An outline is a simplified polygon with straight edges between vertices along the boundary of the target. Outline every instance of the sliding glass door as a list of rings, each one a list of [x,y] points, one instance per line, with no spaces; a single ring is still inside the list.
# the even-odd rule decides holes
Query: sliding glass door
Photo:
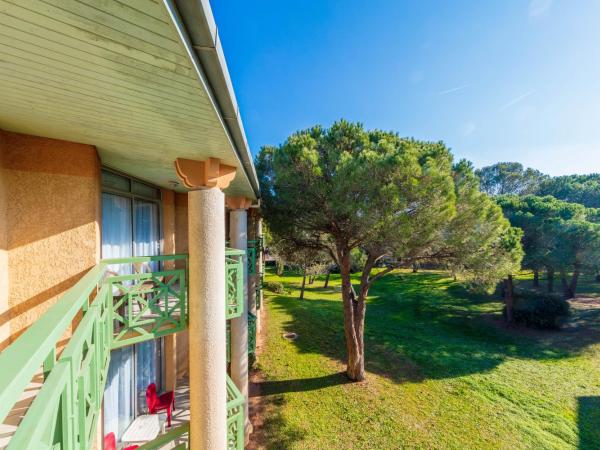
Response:
[[[158,201],[142,197],[135,192],[140,192],[144,195],[160,198],[158,189],[126,178],[114,173],[103,171],[103,183],[106,190],[102,195],[102,258],[116,258],[136,256],[151,256],[160,254],[160,210]],[[137,415],[146,413],[145,391],[150,383],[155,383],[160,391],[162,384],[162,339],[145,342],[111,352],[111,358],[104,398],[104,434],[113,432],[118,440]],[[141,266],[117,265],[110,267],[111,271],[120,274],[128,274],[138,270],[145,272],[160,270],[158,263],[154,263]]]
[[[111,351],[111,357],[104,394],[104,433],[105,435],[111,432],[119,439],[134,419],[135,413],[132,382],[134,370],[134,350],[132,346]]]

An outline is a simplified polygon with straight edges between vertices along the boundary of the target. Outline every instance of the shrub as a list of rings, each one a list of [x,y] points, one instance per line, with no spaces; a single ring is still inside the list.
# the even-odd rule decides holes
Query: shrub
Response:
[[[361,272],[365,262],[366,262],[367,255],[363,251],[358,248],[351,249],[350,260],[350,273],[357,273]],[[330,267],[330,273],[336,274],[340,274],[340,267],[333,263]]]
[[[284,286],[281,282],[273,281],[269,281],[264,283],[263,287],[267,290],[277,294],[284,294],[286,290],[285,290]]]
[[[562,321],[569,313],[569,304],[565,299],[558,295],[542,294],[530,291],[517,291],[515,295],[514,318],[517,323],[521,323],[530,327],[542,329],[559,329]]]

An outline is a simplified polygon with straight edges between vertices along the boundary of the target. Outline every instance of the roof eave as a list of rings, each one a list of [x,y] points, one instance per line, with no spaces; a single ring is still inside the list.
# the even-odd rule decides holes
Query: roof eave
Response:
[[[163,0],[188,50],[210,97],[221,120],[247,178],[257,198],[260,198],[260,190],[257,176],[230,77],[210,5],[208,0]]]

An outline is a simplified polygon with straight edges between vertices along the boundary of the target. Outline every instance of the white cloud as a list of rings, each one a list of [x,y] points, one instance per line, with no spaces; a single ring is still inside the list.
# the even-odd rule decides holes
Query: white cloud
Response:
[[[443,96],[448,94],[460,91],[465,89],[469,87],[469,85],[463,85],[455,87],[439,92],[438,93],[439,96]]]
[[[461,126],[461,132],[464,137],[466,137],[474,133],[476,129],[476,125],[474,122],[470,121],[465,123]]]
[[[520,102],[534,93],[534,91],[530,90],[510,100],[510,101],[499,108],[499,112],[503,111],[515,105]]]
[[[545,14],[549,10],[552,5],[553,0],[530,0],[529,5],[529,17],[536,17]]]

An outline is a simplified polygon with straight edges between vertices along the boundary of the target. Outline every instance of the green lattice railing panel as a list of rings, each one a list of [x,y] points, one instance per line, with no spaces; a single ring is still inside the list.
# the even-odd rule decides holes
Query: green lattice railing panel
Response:
[[[226,321],[226,361],[228,364],[231,362],[231,325],[230,321]]]
[[[153,312],[153,323],[139,323],[142,328],[164,334],[177,331],[177,327],[169,326],[178,307],[181,312],[179,319],[187,317],[185,270],[156,272],[129,276],[128,282],[121,276],[113,277],[115,265],[128,265],[130,269],[141,263],[150,261],[156,267],[170,259],[173,267],[175,260],[187,261],[187,255],[164,256],[103,260],[86,274],[12,344],[0,356],[0,421],[4,421],[32,380],[37,380],[41,368],[44,381],[9,443],[9,449],[41,448],[82,449],[91,448],[100,409],[111,349],[120,345],[118,322],[115,318],[113,301],[119,288],[116,283],[121,283],[131,293],[136,287],[136,278],[153,281],[157,286],[139,302],[152,306],[151,298],[162,296],[160,292],[173,290],[173,283],[178,283],[182,292],[177,297],[177,307],[170,298],[169,308],[161,313]],[[60,355],[58,346],[71,326],[73,331]]]
[[[227,432],[228,450],[244,450],[244,398],[229,376],[227,376]]]
[[[113,341],[113,348],[129,345],[152,339],[183,330],[187,327],[187,302],[186,277],[184,269],[176,269],[162,271],[114,276],[107,279],[110,289],[112,300],[112,312],[115,333]]]
[[[248,275],[251,276],[256,273],[256,261],[258,250],[258,240],[249,240],[247,243],[247,265]]]
[[[104,260],[93,268],[12,344],[0,354],[0,422],[4,421],[41,368],[44,376],[41,387],[9,442],[8,449],[47,448],[70,450],[92,448],[109,364],[111,349],[176,332],[186,327],[188,314],[186,281],[187,277],[187,254]],[[228,316],[241,313],[243,306],[243,251],[228,250],[226,263],[228,294]],[[243,450],[244,398],[227,377],[228,439],[230,449]],[[144,450],[153,450],[178,439],[183,440],[175,448],[186,448],[184,435],[190,431],[184,427],[173,430],[140,448]],[[75,328],[62,353],[57,358],[57,347],[72,324]],[[117,266],[127,266],[130,274],[118,274],[113,269]],[[142,271],[140,263],[155,270]],[[176,261],[183,264],[186,268],[176,268]]]
[[[256,323],[257,319],[255,315],[251,313],[248,313],[248,353],[252,355],[256,355],[256,346],[257,330]]]
[[[231,249],[226,249],[226,320],[238,317],[244,312],[244,291],[243,269],[245,251],[241,250]]]
[[[256,309],[258,310],[260,309],[262,305],[263,295],[263,287],[264,277],[263,272],[259,272],[258,276],[257,277],[255,288],[255,295]]]
[[[111,330],[108,286],[103,286],[90,306],[85,308],[86,312],[61,355],[55,363],[47,363],[48,376],[9,443],[8,449],[36,449],[40,448],[81,449],[92,448],[107,372],[110,355]]]

